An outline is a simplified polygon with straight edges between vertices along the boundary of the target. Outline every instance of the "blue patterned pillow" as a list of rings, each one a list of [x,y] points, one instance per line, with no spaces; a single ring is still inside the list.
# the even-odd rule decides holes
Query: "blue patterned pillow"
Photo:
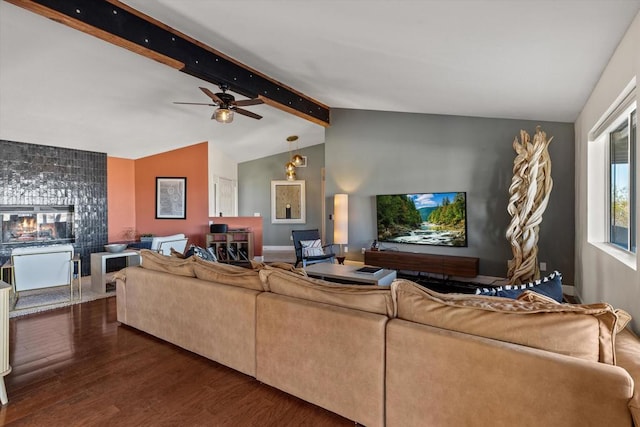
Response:
[[[195,245],[191,245],[185,254],[185,258],[192,256],[197,256],[202,259],[208,261],[217,262],[217,259],[212,248],[203,248]]]
[[[515,299],[519,297],[524,291],[528,290],[533,291],[551,298],[560,303],[563,301],[562,282],[562,274],[556,271],[545,278],[536,281],[518,285],[509,285],[492,288],[480,288],[476,289],[476,294],[503,297]]]

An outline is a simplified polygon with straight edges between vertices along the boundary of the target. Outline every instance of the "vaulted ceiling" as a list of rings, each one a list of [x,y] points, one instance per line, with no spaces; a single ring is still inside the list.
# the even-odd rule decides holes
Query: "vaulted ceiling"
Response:
[[[317,0],[293,1],[271,0],[215,1],[183,0],[127,0],[123,3],[330,107],[571,122],[575,120],[620,39],[640,9],[640,0],[461,0],[399,1]],[[208,140],[238,162],[287,151],[286,136],[298,134],[300,148],[324,142],[324,127],[268,105],[251,106],[250,110],[265,117],[260,121],[240,116],[230,125],[210,120],[213,107],[177,105],[172,101],[208,102],[198,86],[218,88],[203,80],[8,3],[0,1],[0,139],[101,151],[117,157],[136,158]]]

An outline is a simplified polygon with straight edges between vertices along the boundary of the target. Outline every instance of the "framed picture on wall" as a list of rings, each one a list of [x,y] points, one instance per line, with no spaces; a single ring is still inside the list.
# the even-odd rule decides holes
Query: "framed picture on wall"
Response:
[[[186,177],[156,177],[156,219],[186,219]]]
[[[306,223],[305,194],[305,180],[289,181],[284,180],[280,181],[271,181],[271,223],[276,224],[280,223],[291,224]]]

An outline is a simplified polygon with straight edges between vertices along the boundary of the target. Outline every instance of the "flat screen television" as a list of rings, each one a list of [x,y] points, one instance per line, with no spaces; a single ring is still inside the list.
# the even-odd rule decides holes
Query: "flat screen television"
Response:
[[[383,242],[460,247],[467,247],[466,206],[466,192],[439,192],[437,193],[420,193],[385,195],[376,195],[377,219],[377,240]]]

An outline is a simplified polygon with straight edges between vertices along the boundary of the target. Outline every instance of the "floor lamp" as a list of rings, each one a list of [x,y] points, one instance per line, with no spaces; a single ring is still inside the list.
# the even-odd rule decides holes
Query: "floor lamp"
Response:
[[[342,246],[348,243],[348,194],[334,194],[334,244],[338,244],[340,248],[339,256],[337,258],[339,263],[343,264],[345,259]]]

